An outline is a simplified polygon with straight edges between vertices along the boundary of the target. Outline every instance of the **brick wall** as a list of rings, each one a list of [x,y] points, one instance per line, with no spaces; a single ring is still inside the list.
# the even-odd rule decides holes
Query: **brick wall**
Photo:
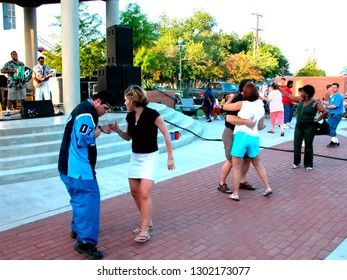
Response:
[[[159,91],[154,90],[152,91],[145,91],[147,92],[147,96],[149,100],[149,102],[154,102],[163,104],[170,108],[175,108],[175,99],[174,101],[175,94],[173,90],[165,90],[166,95]],[[172,97],[170,97],[166,96],[168,95]]]
[[[285,76],[287,82],[289,80],[294,80],[294,86],[292,90],[295,95],[298,95],[298,88],[299,88],[307,84],[310,84],[315,87],[315,92],[316,92],[314,96],[315,99],[321,99],[324,95],[326,89],[326,85],[329,83],[337,82],[340,86],[340,92],[344,95],[346,94],[347,90],[347,77],[341,76],[319,77],[301,77]],[[281,77],[276,77],[275,79],[276,83],[280,83],[281,81],[280,82]]]

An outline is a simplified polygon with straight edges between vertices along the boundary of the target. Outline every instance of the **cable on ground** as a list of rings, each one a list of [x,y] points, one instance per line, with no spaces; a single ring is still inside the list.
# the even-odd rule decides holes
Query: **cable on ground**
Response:
[[[194,135],[200,139],[206,141],[222,141],[222,139],[211,139],[205,138],[186,128],[180,126],[169,121],[165,120],[164,121],[172,125],[188,132]],[[260,146],[260,148],[264,149],[277,151],[284,152],[289,152],[293,153],[294,151],[292,150],[269,147]],[[337,160],[346,161],[347,161],[347,159],[345,158],[341,158],[324,155],[316,154],[314,154],[314,156]],[[302,152],[301,152],[302,154],[304,153]]]

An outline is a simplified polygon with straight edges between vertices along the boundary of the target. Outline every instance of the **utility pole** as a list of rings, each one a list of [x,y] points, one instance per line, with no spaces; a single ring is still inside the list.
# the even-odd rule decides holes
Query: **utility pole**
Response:
[[[177,44],[179,47],[179,77],[180,91],[180,95],[182,95],[182,49],[185,42],[181,40],[180,39],[177,43]]]
[[[254,42],[254,56],[255,56],[257,49],[258,51],[259,41],[259,36],[258,32],[263,30],[259,28],[259,17],[263,17],[264,16],[258,13],[253,13],[251,14],[256,16],[256,28],[252,28],[256,31]]]
[[[312,50],[312,55],[311,57],[310,50],[311,49],[305,49],[307,59],[306,59],[307,61],[311,60],[315,60],[316,59],[316,55],[315,54],[316,50],[314,47]]]

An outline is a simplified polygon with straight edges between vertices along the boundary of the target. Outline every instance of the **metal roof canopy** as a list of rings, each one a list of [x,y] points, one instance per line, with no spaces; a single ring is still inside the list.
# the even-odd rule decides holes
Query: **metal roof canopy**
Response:
[[[60,4],[61,2],[61,0],[7,0],[5,1],[0,1],[0,3],[16,4],[17,5],[23,7],[38,7],[45,4]],[[82,0],[84,1],[79,0],[79,2],[98,1],[106,1],[104,0]]]

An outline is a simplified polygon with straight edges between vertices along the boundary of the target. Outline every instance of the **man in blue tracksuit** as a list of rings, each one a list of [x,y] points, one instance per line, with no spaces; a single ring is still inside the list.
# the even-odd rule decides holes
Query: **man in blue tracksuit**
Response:
[[[63,181],[70,196],[70,203],[72,207],[71,237],[78,240],[74,247],[77,252],[85,254],[89,259],[103,259],[103,254],[95,248],[98,242],[99,228],[100,204],[100,193],[95,170],[97,156],[96,139],[102,132],[108,134],[112,132],[112,124],[101,126],[98,125],[99,117],[105,114],[114,106],[116,101],[112,92],[106,90],[102,90],[89,99],[76,106],[67,119],[59,155],[58,168],[62,182]]]

